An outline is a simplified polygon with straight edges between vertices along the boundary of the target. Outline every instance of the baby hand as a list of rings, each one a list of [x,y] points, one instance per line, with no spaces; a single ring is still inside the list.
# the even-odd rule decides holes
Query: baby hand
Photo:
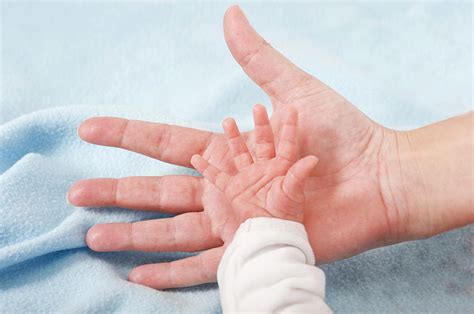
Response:
[[[210,163],[200,155],[194,155],[191,160],[191,164],[205,177],[206,181],[203,198],[213,200],[212,212],[208,214],[214,230],[223,240],[227,244],[241,223],[250,218],[259,217],[272,217],[290,220],[303,223],[305,198],[304,191],[305,180],[319,161],[315,156],[309,156],[298,160],[297,138],[298,118],[296,110],[289,108],[283,117],[285,121],[280,131],[279,141],[276,148],[272,127],[265,109],[262,105],[256,105],[253,111],[255,127],[255,161],[250,153],[241,134],[234,120],[229,118],[223,122],[223,127],[237,172],[233,174],[226,173]]]

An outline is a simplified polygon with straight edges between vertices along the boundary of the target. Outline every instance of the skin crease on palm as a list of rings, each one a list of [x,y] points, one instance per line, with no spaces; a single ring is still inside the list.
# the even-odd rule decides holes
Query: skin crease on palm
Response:
[[[400,164],[398,157],[401,133],[385,128],[371,120],[335,91],[294,65],[262,39],[250,25],[238,6],[228,8],[224,18],[224,33],[227,44],[233,56],[250,78],[263,89],[270,98],[273,109],[271,124],[274,130],[281,130],[288,107],[296,109],[298,116],[297,158],[313,155],[319,157],[319,162],[305,182],[304,224],[319,264],[348,257],[373,248],[406,240],[426,237],[441,231],[428,224],[420,224],[418,215],[409,210],[406,194],[394,181],[399,180]],[[177,214],[174,218],[170,218],[132,223],[98,224],[89,229],[86,239],[88,246],[95,251],[118,251],[122,250],[202,252],[195,256],[168,263],[144,265],[134,268],[128,276],[131,281],[159,289],[189,286],[215,281],[218,264],[224,250],[222,240],[212,227],[211,221],[205,213],[215,204],[224,202],[223,196],[206,192],[204,178],[190,176],[167,176],[163,177],[136,177],[116,179],[93,179],[77,182],[68,193],[70,203],[77,206],[118,206],[132,209],[153,210]],[[124,148],[170,163],[190,167],[191,157],[197,153],[224,172],[235,175],[237,171],[225,135],[163,124],[112,118],[90,118],[79,127],[79,134],[82,139],[94,144]],[[255,131],[242,134],[254,159],[256,154]],[[280,134],[274,134],[277,148],[280,140]]]
[[[254,109],[256,154],[254,159],[251,154],[233,119],[224,120],[223,126],[237,172],[231,175],[217,168],[200,155],[194,155],[191,160],[191,164],[205,177],[203,198],[204,212],[211,223],[212,232],[222,239],[225,246],[229,245],[238,227],[249,218],[260,217],[271,217],[303,223],[305,202],[304,185],[306,179],[319,161],[314,155],[297,160],[297,139],[298,117],[297,113],[293,108],[289,107],[284,118],[285,122],[281,128],[278,148],[275,147],[273,131],[264,107],[258,104]]]

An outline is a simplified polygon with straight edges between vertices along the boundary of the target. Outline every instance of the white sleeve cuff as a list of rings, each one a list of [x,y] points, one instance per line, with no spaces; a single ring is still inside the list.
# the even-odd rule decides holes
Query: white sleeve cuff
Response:
[[[324,302],[325,288],[325,276],[321,269],[314,266],[315,258],[304,226],[296,222],[274,218],[261,217],[249,219],[242,224],[234,235],[234,239],[227,248],[219,265],[217,277],[219,285],[222,307],[224,312],[246,311],[273,312],[278,309],[278,311],[300,311],[315,310],[319,312],[330,313],[330,310]]]

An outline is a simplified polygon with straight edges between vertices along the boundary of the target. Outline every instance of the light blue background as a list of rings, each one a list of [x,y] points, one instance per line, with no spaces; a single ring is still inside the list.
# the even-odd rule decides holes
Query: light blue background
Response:
[[[64,202],[66,191],[75,180],[90,177],[187,173],[186,170],[116,149],[96,147],[79,141],[75,133],[77,125],[87,117],[97,115],[117,115],[162,122],[173,122],[215,129],[224,117],[232,115],[248,126],[251,106],[258,102],[270,105],[268,99],[245,75],[232,58],[225,45],[222,29],[222,16],[229,2],[182,2],[172,3],[138,2],[5,2],[1,3],[0,116],[0,311],[124,312],[219,311],[216,287],[212,285],[190,289],[160,292],[125,281],[128,270],[135,265],[177,258],[183,254],[95,253],[84,248],[83,236],[89,226],[100,221],[126,221],[156,217],[160,215],[116,209],[76,209]],[[374,120],[395,128],[415,127],[472,110],[472,5],[468,2],[435,3],[431,2],[351,2],[341,3],[319,2],[243,2],[242,7],[255,27],[275,47],[297,64],[338,90]],[[467,312],[474,308],[473,241],[472,226],[425,241],[419,241],[371,251],[350,259],[325,266],[328,278],[327,301],[336,312]]]
[[[223,38],[222,18],[228,2],[178,3],[84,1],[80,2],[55,1],[51,2],[2,2],[2,90],[0,122],[5,122],[27,112],[50,107],[79,105],[94,106],[119,105],[147,108],[165,107],[173,114],[185,119],[197,119],[218,122],[227,115],[248,116],[248,108],[259,101],[269,105],[268,100],[245,76],[228,51]],[[273,45],[297,64],[340,91],[371,117],[390,126],[423,124],[470,110],[472,106],[472,10],[470,2],[424,3],[416,2],[394,3],[395,2],[262,2],[241,4],[251,22]],[[205,109],[214,109],[210,116]],[[218,112],[214,106],[219,103]]]

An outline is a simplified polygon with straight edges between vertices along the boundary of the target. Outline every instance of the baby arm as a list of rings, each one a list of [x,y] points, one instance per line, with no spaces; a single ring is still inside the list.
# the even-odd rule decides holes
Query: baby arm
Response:
[[[234,239],[226,250],[219,266],[218,273],[218,280],[223,311],[227,312],[242,311],[255,311],[268,313],[283,312],[299,312],[330,313],[331,311],[324,301],[325,291],[325,276],[322,270],[314,266],[315,259],[303,225],[293,221],[274,218],[252,218],[243,223],[236,233]]]
[[[315,260],[303,223],[305,204],[305,180],[317,164],[317,158],[311,155],[298,160],[296,138],[298,119],[296,111],[289,107],[286,117],[286,122],[280,131],[278,147],[275,148],[273,132],[263,105],[254,108],[256,155],[251,155],[234,121],[230,119],[224,121],[223,126],[233,158],[236,171],[232,173],[222,171],[199,155],[193,156],[191,163],[205,178],[209,185],[204,192],[206,197],[215,200],[215,212],[209,214],[214,229],[221,237],[226,248],[218,270],[218,278],[223,312],[247,311],[270,312],[293,311],[332,312],[324,302],[325,278],[323,271],[314,266]]]

